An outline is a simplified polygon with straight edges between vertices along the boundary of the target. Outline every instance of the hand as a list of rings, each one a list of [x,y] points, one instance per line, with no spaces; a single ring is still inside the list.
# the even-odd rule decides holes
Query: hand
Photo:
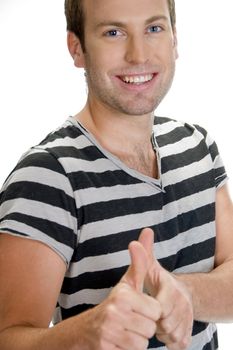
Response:
[[[131,349],[138,350],[148,349],[148,339],[152,337],[156,331],[156,321],[160,318],[161,310],[159,303],[154,298],[142,293],[144,281],[147,274],[148,264],[148,260],[146,252],[142,245],[137,242],[131,242],[129,246],[129,250],[131,258],[131,264],[119,283],[113,288],[109,296],[99,305],[83,314],[81,320],[82,333],[86,338],[83,344],[89,344],[89,347],[84,346],[85,349],[107,350],[113,350],[117,349],[127,350]]]
[[[154,236],[154,232],[150,229],[144,229],[141,233],[139,240],[147,252],[148,260],[148,272],[145,285],[149,293],[158,300],[162,308],[162,312],[160,320],[157,323],[157,327],[156,336],[161,342],[165,343],[169,350],[179,350],[186,349],[191,340],[193,321],[193,314],[192,299],[190,294],[182,282],[178,281],[174,275],[165,270],[154,256],[153,250]]]

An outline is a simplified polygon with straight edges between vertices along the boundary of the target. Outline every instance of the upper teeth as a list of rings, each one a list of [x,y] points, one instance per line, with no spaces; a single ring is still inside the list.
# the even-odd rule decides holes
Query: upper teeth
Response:
[[[153,74],[147,74],[149,75],[133,76],[126,76],[122,77],[123,81],[127,82],[128,83],[142,83],[152,80],[153,76]]]

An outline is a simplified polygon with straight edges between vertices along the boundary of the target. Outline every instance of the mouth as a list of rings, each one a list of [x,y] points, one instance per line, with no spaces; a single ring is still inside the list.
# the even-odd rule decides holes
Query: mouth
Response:
[[[135,75],[131,75],[119,76],[119,77],[124,83],[134,85],[139,85],[144,84],[149,82],[153,79],[156,74],[154,74],[150,73],[150,74]]]

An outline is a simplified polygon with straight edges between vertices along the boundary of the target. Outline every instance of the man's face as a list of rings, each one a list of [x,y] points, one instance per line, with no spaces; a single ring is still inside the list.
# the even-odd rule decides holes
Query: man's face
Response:
[[[173,78],[175,67],[175,61],[177,57],[176,44],[176,38],[171,26],[167,0],[84,0],[85,22],[85,51],[83,58],[87,76],[87,82],[89,90],[89,99],[94,103],[100,104],[113,112],[118,112],[129,115],[144,115],[153,112],[169,89]]]

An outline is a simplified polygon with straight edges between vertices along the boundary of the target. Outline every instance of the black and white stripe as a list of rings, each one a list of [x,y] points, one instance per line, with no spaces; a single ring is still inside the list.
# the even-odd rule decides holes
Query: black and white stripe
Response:
[[[215,204],[216,188],[223,185],[227,177],[216,145],[205,130],[198,126],[190,125],[166,118],[156,118],[152,140],[158,159],[159,179],[153,179],[129,168],[118,159],[100,146],[94,138],[73,118],[69,118],[63,126],[47,136],[40,145],[34,147],[23,156],[4,184],[0,196],[0,231],[18,235],[46,243],[62,257],[67,265],[67,271],[54,315],[54,323],[81,312],[101,302],[125,272],[130,261],[127,247],[130,241],[137,239],[141,229],[149,226],[155,230],[154,253],[166,269],[180,273],[205,272],[212,271],[214,264],[215,238]],[[195,322],[193,332],[193,340],[190,350],[217,349],[216,326]],[[149,349],[165,349],[155,338],[150,341]]]

